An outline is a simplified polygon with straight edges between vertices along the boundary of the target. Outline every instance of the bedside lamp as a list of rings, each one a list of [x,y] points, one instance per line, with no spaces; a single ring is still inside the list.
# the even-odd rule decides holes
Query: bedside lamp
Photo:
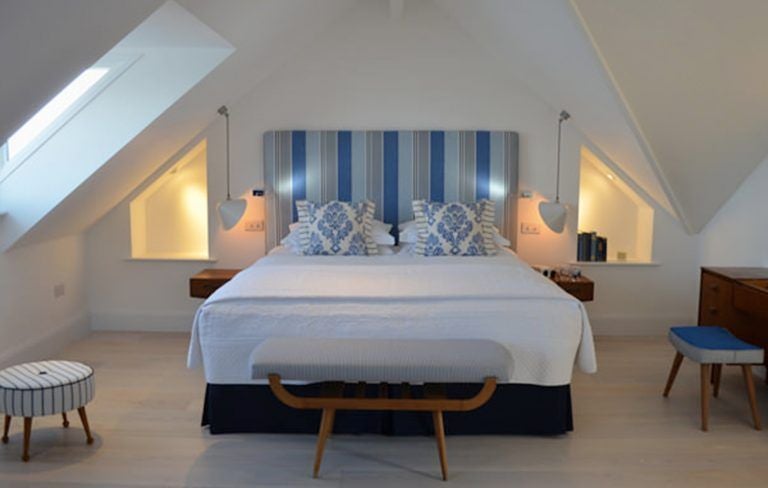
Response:
[[[218,204],[218,210],[222,225],[225,230],[230,230],[240,221],[245,212],[247,203],[245,199],[232,199],[230,191],[230,140],[229,113],[226,106],[223,106],[218,109],[218,113],[226,118],[226,151],[227,173],[227,197],[225,201]]]
[[[561,143],[561,131],[562,123],[570,118],[570,114],[564,110],[560,113],[558,124],[557,143],[557,169],[556,192],[555,202],[549,201],[540,202],[539,207],[539,213],[544,222],[553,232],[562,233],[565,226],[567,214],[567,209],[565,205],[560,203],[559,194],[560,165]]]

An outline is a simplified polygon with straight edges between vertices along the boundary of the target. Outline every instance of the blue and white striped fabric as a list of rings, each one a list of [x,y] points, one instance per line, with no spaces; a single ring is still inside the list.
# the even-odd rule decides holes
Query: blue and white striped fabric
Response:
[[[93,369],[82,363],[56,360],[27,363],[10,367],[0,371],[0,412],[10,416],[23,417],[31,417],[51,415],[70,411],[85,405],[93,399],[95,391]]]
[[[491,200],[495,202],[495,223],[503,235],[515,245],[518,177],[518,136],[516,132],[492,131],[317,131],[286,130],[267,132],[264,136],[265,183],[267,192],[267,248],[271,249],[289,232],[288,225],[297,220],[295,202],[301,200],[324,202],[334,200],[358,202],[371,199],[376,205],[376,218],[394,226],[392,232],[396,234],[398,224],[413,219],[412,201],[421,199],[437,202]]]

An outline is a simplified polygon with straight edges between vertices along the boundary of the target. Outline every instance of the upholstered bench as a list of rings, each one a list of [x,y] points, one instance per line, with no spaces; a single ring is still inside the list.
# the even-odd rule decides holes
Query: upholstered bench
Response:
[[[762,363],[764,358],[763,349],[740,340],[724,328],[712,326],[687,326],[685,327],[672,327],[669,332],[669,339],[677,351],[667,381],[663,396],[668,396],[684,356],[700,364],[701,404],[701,430],[708,431],[709,396],[708,389],[711,381],[713,384],[713,396],[718,397],[723,364],[740,365],[746,386],[755,429],[760,431],[761,423],[757,407],[751,365]]]
[[[332,432],[336,410],[395,410],[432,412],[443,480],[447,479],[446,447],[442,411],[468,411],[482,406],[494,393],[497,381],[507,381],[512,367],[512,359],[508,350],[498,343],[488,340],[437,340],[273,338],[262,342],[254,351],[251,357],[253,379],[269,379],[270,387],[278,399],[289,406],[300,409],[322,409],[322,415],[317,444],[313,476],[317,478],[326,441]],[[327,389],[331,394],[318,397],[300,397],[287,392],[281,380],[293,380],[313,382],[333,382]],[[473,398],[449,399],[434,384],[446,383],[482,383],[482,388]],[[380,383],[379,398],[369,398],[364,395],[366,383]],[[410,395],[410,384],[426,384],[424,397],[416,398]],[[401,384],[402,397],[390,399],[387,384]],[[356,383],[355,395],[344,396],[344,383]]]
[[[32,417],[62,414],[64,429],[69,426],[67,412],[77,409],[82,422],[88,445],[93,443],[85,409],[85,405],[94,398],[94,374],[92,368],[84,364],[68,361],[42,361],[16,365],[0,371],[0,413],[5,413],[2,443],[8,444],[8,434],[12,417],[24,417],[23,461],[29,461],[29,448],[31,432]]]

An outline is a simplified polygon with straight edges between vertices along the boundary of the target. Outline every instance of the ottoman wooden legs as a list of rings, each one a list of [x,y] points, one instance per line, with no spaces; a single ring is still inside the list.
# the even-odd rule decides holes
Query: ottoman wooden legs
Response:
[[[23,445],[22,458],[23,462],[28,462],[30,458],[29,452],[31,436],[32,421],[32,417],[24,417]],[[93,444],[94,440],[91,434],[86,412],[85,407],[78,407],[78,411],[86,436],[87,444]],[[8,435],[11,422],[11,416],[5,414],[2,443],[7,444],[9,440]],[[69,422],[66,413],[62,413],[62,424],[64,428],[69,428]]]
[[[93,444],[94,440],[91,434],[87,417],[85,407],[79,407],[77,410],[79,415],[85,432],[87,437],[87,444]]]
[[[5,415],[4,420],[4,427],[2,439],[2,443],[7,444],[9,440],[8,435],[9,430],[11,422],[11,416],[7,415]]]

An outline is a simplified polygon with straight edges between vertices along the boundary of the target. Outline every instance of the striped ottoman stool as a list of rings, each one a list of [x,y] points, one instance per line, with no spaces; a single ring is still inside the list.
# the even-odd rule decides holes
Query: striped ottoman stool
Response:
[[[29,459],[29,448],[32,418],[42,416],[62,414],[64,428],[69,426],[66,412],[77,409],[85,431],[88,445],[93,443],[84,406],[94,398],[94,374],[92,368],[82,363],[67,361],[42,361],[16,365],[0,371],[0,412],[5,414],[2,442],[8,444],[8,434],[12,417],[24,417],[24,441],[22,459],[26,463]]]

